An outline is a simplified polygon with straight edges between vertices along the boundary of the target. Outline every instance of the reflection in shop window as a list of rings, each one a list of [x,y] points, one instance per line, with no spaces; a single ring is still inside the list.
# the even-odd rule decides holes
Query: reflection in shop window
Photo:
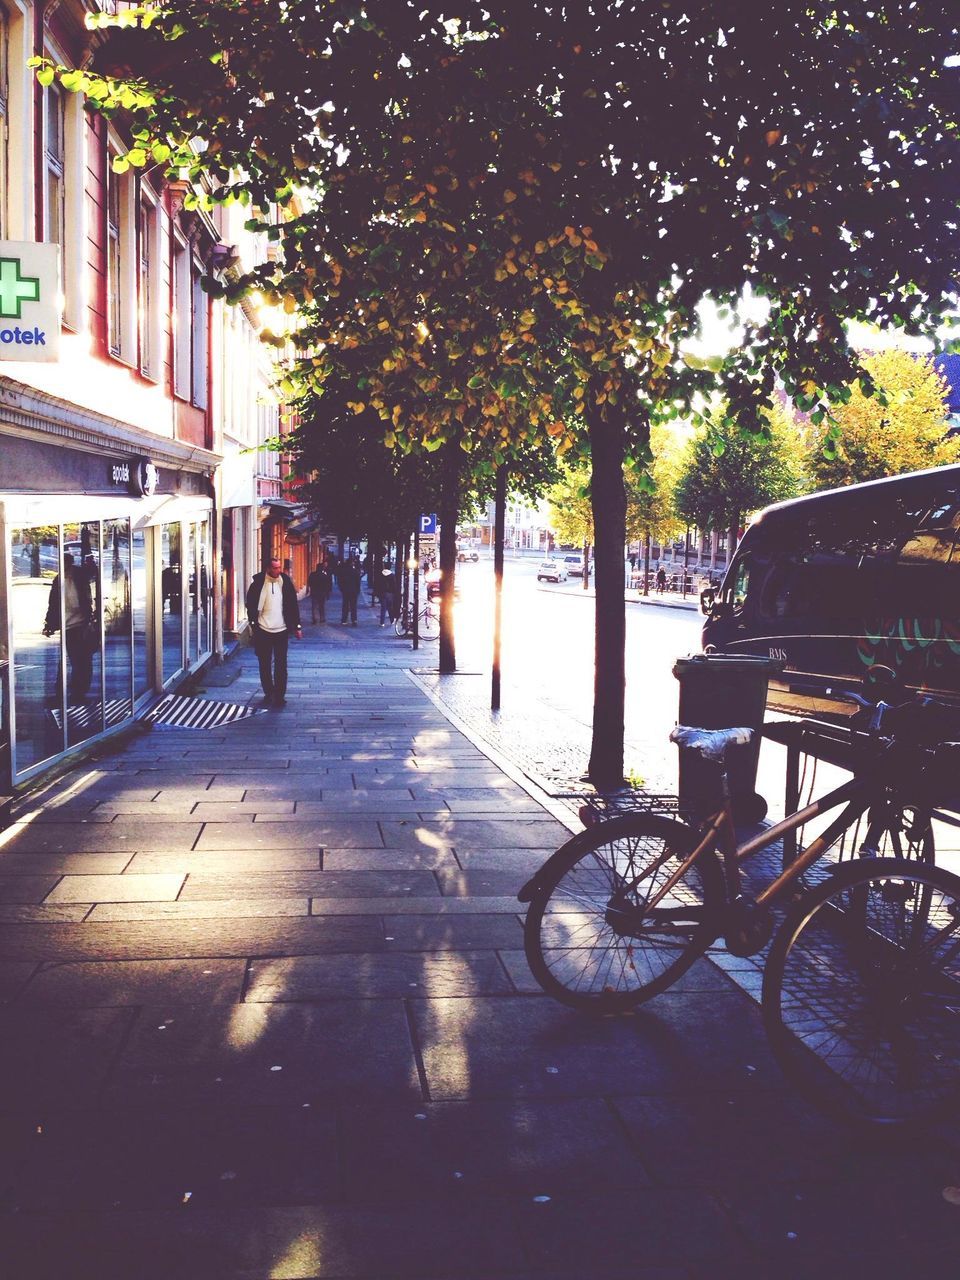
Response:
[[[48,628],[47,621],[52,584],[59,581],[60,540],[58,526],[34,526],[12,530],[10,575],[11,587],[9,604],[12,635],[13,690],[12,694],[15,726],[15,764],[18,774],[62,751],[64,746],[63,697],[60,631]]]
[[[104,647],[106,682],[106,713],[108,726],[132,715],[132,683],[133,665],[131,619],[130,537],[130,523],[125,518],[104,521],[103,589],[104,609]]]
[[[100,582],[100,527],[97,521],[63,525],[63,576],[62,595],[64,611],[63,637],[68,669],[66,681],[68,746],[102,731],[102,675],[101,642],[102,597]],[[61,591],[59,581],[51,589],[47,624],[59,631]]]
[[[161,558],[162,637],[162,676],[165,683],[184,666],[183,645],[183,592],[181,546],[181,531],[179,523],[171,523],[161,526],[160,550]]]

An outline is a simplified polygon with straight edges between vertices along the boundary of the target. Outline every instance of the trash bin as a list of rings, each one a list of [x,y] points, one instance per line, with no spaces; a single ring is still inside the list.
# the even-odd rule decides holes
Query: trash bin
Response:
[[[747,726],[760,731],[764,718],[769,677],[783,670],[783,663],[762,657],[715,654],[696,654],[676,661],[672,672],[680,683],[679,706],[679,724],[707,729]],[[760,744],[759,731],[750,743],[729,748],[727,754],[727,769],[737,821],[760,822],[766,814],[766,800],[756,792],[756,778]],[[689,748],[679,748],[679,794],[681,807],[699,814],[715,812],[722,802],[719,766]]]

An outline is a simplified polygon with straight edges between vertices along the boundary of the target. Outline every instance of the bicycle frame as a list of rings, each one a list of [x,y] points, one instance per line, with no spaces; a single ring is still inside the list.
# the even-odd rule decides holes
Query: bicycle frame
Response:
[[[671,891],[697,859],[710,849],[719,845],[722,856],[728,904],[739,898],[741,882],[740,864],[753,854],[774,844],[786,834],[818,816],[846,804],[844,811],[792,861],[754,900],[757,906],[766,907],[778,898],[790,884],[823,855],[849,827],[876,802],[883,785],[860,777],[855,777],[739,846],[736,842],[730,798],[725,791],[723,807],[707,819],[701,840],[647,904],[646,910],[654,908]],[[643,879],[644,872],[634,880],[633,888]]]

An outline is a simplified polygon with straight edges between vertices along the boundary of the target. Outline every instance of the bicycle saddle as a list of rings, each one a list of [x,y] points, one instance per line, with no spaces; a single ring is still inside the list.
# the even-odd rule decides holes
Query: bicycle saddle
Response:
[[[678,725],[669,733],[670,741],[682,747],[698,751],[706,760],[723,761],[727,747],[733,745],[744,745],[750,742],[755,731],[746,727],[739,727],[711,730],[694,727]]]

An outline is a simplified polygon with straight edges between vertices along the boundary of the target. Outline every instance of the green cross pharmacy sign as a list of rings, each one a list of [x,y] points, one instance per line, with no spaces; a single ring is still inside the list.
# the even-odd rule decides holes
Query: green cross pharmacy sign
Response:
[[[58,244],[0,241],[0,362],[15,361],[57,361],[59,354],[60,318],[59,264],[60,250]]]

